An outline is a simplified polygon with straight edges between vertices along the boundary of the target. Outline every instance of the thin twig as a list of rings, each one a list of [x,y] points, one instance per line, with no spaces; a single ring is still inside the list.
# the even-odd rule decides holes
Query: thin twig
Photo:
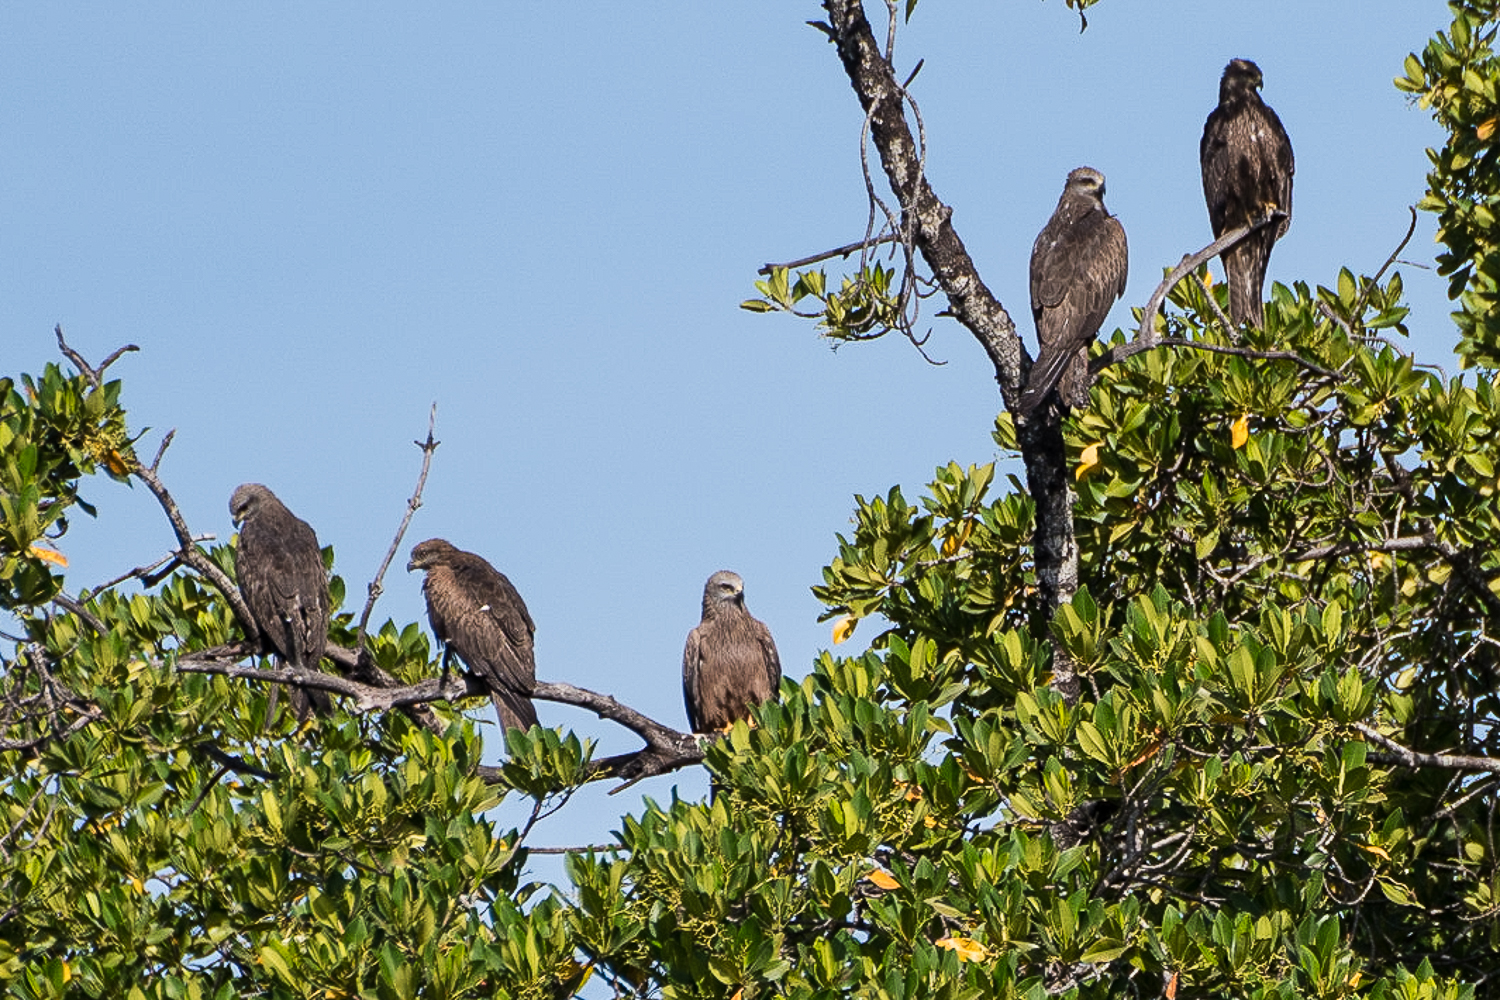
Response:
[[[1185,256],[1157,287],[1148,300],[1135,337],[1131,342],[1111,348],[1089,365],[1091,373],[1096,374],[1104,368],[1165,342],[1155,330],[1155,321],[1167,296],[1173,287],[1207,261],[1240,242],[1264,226],[1287,217],[1287,212],[1275,211],[1252,223],[1226,232],[1207,246],[1193,254]],[[1195,347],[1197,341],[1188,343]]]
[[[164,435],[162,440],[154,457],[150,467],[153,472],[157,471],[165,453],[175,437],[176,430],[173,428]]]
[[[131,473],[143,482],[163,509],[179,543],[178,558],[208,580],[226,599],[246,636],[258,635],[258,629],[238,589],[225,572],[196,546],[195,539],[175,501],[153,468],[148,468],[132,457],[129,461]]]
[[[61,353],[73,363],[95,388],[100,387],[103,373],[116,361],[127,352],[134,352],[140,350],[136,345],[128,344],[111,353],[102,364],[96,368],[91,366],[73,349],[66,343],[61,325],[57,324],[54,329]]]
[[[1276,350],[1261,350],[1216,344],[1206,341],[1177,337],[1164,337],[1157,335],[1149,343],[1138,338],[1124,344],[1113,345],[1090,362],[1090,372],[1094,374],[1137,354],[1158,347],[1177,347],[1260,360],[1286,360],[1323,377],[1337,380],[1341,378],[1339,374],[1321,366],[1293,352]]]
[[[135,568],[99,585],[91,590],[91,595],[95,596],[129,579],[138,578],[148,586],[153,586],[175,570],[180,561],[180,555],[174,551],[145,566]],[[193,536],[194,543],[216,540],[216,535],[211,532]]]
[[[1414,236],[1417,223],[1417,213],[1414,206],[1408,206],[1411,217],[1407,231],[1395,249],[1390,253],[1385,261],[1372,278],[1352,310],[1352,315],[1357,316],[1361,315],[1371,293],[1387,270],[1395,263],[1400,254],[1406,247]]]
[[[594,844],[588,845],[561,847],[527,847],[528,853],[534,855],[564,855],[588,853],[618,853],[628,849],[622,844]]]
[[[797,260],[784,263],[767,263],[756,271],[761,275],[768,275],[778,269],[791,270],[837,257],[846,258],[852,253],[885,243],[894,242],[897,238],[895,234],[887,233],[882,235],[868,238]]]
[[[406,511],[389,548],[374,578],[368,586],[368,596],[358,624],[355,649],[357,655],[362,655],[365,649],[368,625],[375,605],[383,590],[383,579],[400,546],[414,513],[422,505],[422,495],[429,472],[433,454],[440,443],[434,437],[436,405],[435,401],[430,409],[428,433],[425,441],[413,441],[423,452],[421,468],[415,489],[406,506]]]
[[[1220,307],[1210,284],[1200,276],[1199,281],[1205,292],[1205,298],[1221,327],[1232,337],[1236,331],[1236,327],[1231,320]]]
[[[192,749],[218,764],[224,771],[250,775],[265,780],[274,780],[279,776],[275,773],[253,765],[238,756],[225,752],[208,740],[202,740],[192,746]]]
[[[108,634],[109,630],[99,619],[90,612],[79,602],[62,592],[60,592],[52,598],[52,603],[75,615],[86,624],[97,634],[102,636]]]

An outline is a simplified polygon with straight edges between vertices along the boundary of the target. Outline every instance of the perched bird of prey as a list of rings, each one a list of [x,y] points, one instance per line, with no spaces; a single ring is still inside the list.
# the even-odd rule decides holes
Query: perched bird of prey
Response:
[[[1104,208],[1105,180],[1100,172],[1087,166],[1071,170],[1055,211],[1034,242],[1030,263],[1030,298],[1040,348],[1017,409],[1021,417],[1029,416],[1044,402],[1055,385],[1063,406],[1078,409],[1087,405],[1089,388],[1088,349],[1114,302],[1126,289],[1128,254],[1123,225]]]
[[[1275,209],[1286,213],[1287,217],[1250,235],[1221,254],[1229,290],[1230,317],[1234,323],[1262,324],[1262,291],[1272,245],[1288,231],[1291,213],[1294,160],[1290,141],[1276,113],[1263,102],[1258,92],[1264,80],[1255,62],[1235,58],[1226,67],[1221,78],[1219,103],[1206,120],[1200,146],[1200,161],[1203,189],[1215,237],[1258,220]]]
[[[768,626],[751,616],[745,605],[743,578],[731,571],[718,571],[709,578],[704,587],[701,622],[688,634],[683,659],[683,692],[690,727],[695,734],[716,732],[749,715],[754,706],[776,697],[781,675],[779,656]]]
[[[313,528],[293,514],[265,485],[251,483],[240,486],[233,492],[228,509],[239,528],[235,565],[239,588],[258,629],[258,642],[285,662],[299,669],[317,670],[327,642],[329,600],[326,576],[320,548]],[[289,697],[299,719],[305,720],[310,710],[326,715],[333,709],[327,691],[293,687]]]
[[[526,730],[539,722],[530,695],[535,686],[534,623],[521,597],[509,579],[480,556],[458,549],[443,539],[430,539],[414,546],[407,569],[427,572],[423,586],[431,626],[439,642],[445,645],[443,660],[445,673],[449,658],[455,652],[476,676],[480,677],[488,688],[503,730]]]

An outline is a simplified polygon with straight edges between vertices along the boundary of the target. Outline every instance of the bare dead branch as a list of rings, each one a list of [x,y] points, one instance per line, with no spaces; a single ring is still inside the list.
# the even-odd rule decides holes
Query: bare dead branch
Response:
[[[1325,544],[1292,554],[1287,558],[1292,562],[1302,562],[1363,552],[1396,552],[1428,549],[1436,547],[1438,541],[1430,534],[1392,538],[1374,542],[1355,541]]]
[[[826,0],[830,34],[853,88],[867,117],[870,137],[878,153],[888,181],[900,205],[904,224],[910,227],[914,242],[950,303],[952,315],[977,338],[990,357],[1003,392],[1019,396],[1022,347],[1012,319],[984,283],[951,222],[951,210],[936,197],[922,170],[922,152],[902,112],[907,102],[889,61],[885,59],[858,0]]]
[[[826,31],[836,47],[847,76],[866,116],[866,128],[902,213],[899,222],[891,224],[892,231],[907,233],[949,303],[946,312],[968,329],[986,352],[1008,409],[1015,410],[1030,364],[1013,319],[985,284],[953,225],[951,209],[937,198],[923,169],[923,149],[904,116],[909,100],[875,38],[860,0],[823,0],[828,16]],[[1026,466],[1028,487],[1036,506],[1033,542],[1039,601],[1049,611],[1071,597],[1077,586],[1077,546],[1072,517],[1073,504],[1059,414],[1049,407],[1046,414],[1018,424],[1018,440]],[[1054,686],[1066,694],[1076,686],[1076,677],[1065,656],[1054,656]],[[863,165],[866,143],[860,143]]]
[[[211,583],[224,597],[231,607],[244,633],[249,637],[259,634],[253,618],[238,589],[225,573],[197,547],[194,536],[174,499],[159,477],[155,467],[146,467],[133,457],[129,461],[130,473],[144,483],[163,509],[179,543],[176,557]]]
[[[400,546],[414,513],[422,504],[422,495],[429,472],[433,454],[440,443],[432,437],[435,427],[436,405],[435,401],[430,409],[428,433],[425,441],[414,441],[423,454],[419,477],[413,493],[407,503],[405,513],[389,548],[374,578],[368,586],[368,596],[358,624],[356,643],[356,654],[362,654],[365,648],[368,624],[375,605],[383,590],[383,579]]]
[[[480,679],[467,674],[452,674],[445,684],[440,678],[427,679],[411,685],[390,684],[381,686],[313,670],[290,667],[264,668],[229,661],[237,651],[243,656],[244,645],[219,648],[188,654],[177,661],[176,669],[184,673],[211,674],[258,682],[318,689],[346,697],[348,711],[362,713],[403,709],[423,709],[432,702],[456,702],[465,698],[486,696],[488,690]],[[671,729],[611,697],[565,683],[539,681],[531,695],[536,698],[583,708],[636,733],[647,745],[641,750],[591,762],[588,779],[623,778],[627,784],[703,761],[704,753],[698,737]],[[336,662],[354,663],[355,652],[332,646],[325,655]],[[433,715],[430,730],[440,733],[444,731]],[[486,780],[497,780],[499,771],[485,775]]]
[[[1285,212],[1275,211],[1252,223],[1226,232],[1207,246],[1192,254],[1186,255],[1155,289],[1144,308],[1136,336],[1126,344],[1112,347],[1090,363],[1090,371],[1095,374],[1107,367],[1167,342],[1156,332],[1155,323],[1167,296],[1176,285],[1202,265],[1266,225],[1287,217]],[[1199,347],[1199,342],[1191,341],[1174,341],[1179,346]],[[1224,349],[1227,354],[1239,351]]]
[[[1290,361],[1311,372],[1332,379],[1340,379],[1338,374],[1292,352],[1275,350],[1268,351],[1218,344],[1186,338],[1159,336],[1149,344],[1137,340],[1121,345],[1114,345],[1090,363],[1090,372],[1095,372],[1146,350],[1163,346],[1180,347],[1213,353],[1265,360],[1285,360]]]
[[[96,388],[101,386],[103,373],[125,353],[139,351],[136,345],[128,344],[111,353],[102,364],[96,368],[91,366],[73,349],[66,343],[61,325],[57,324],[54,328],[60,351],[89,381]]]
[[[864,251],[874,246],[895,241],[897,237],[889,232],[881,235],[868,238],[797,260],[784,263],[767,263],[757,270],[757,274],[768,275],[778,269],[792,270],[837,257],[846,258],[856,251]]]
[[[158,468],[168,448],[174,439],[176,434],[175,428],[170,430],[164,435],[156,453],[150,466],[151,469],[154,473]]]
[[[1500,760],[1465,755],[1431,754],[1414,751],[1403,746],[1364,723],[1354,722],[1353,727],[1372,742],[1384,748],[1395,762],[1414,768],[1439,768],[1488,772],[1500,774]],[[1370,756],[1384,758],[1385,754]]]
[[[622,844],[593,844],[580,846],[556,847],[527,847],[528,853],[536,855],[564,855],[588,853],[618,853],[628,849]]]
[[[79,602],[62,592],[60,592],[52,599],[52,603],[73,614],[86,624],[98,635],[107,635],[109,631],[99,619],[90,612]]]

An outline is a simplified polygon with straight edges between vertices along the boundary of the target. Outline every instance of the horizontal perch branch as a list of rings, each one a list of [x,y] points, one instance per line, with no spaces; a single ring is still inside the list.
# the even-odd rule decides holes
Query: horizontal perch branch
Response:
[[[1352,726],[1370,741],[1385,749],[1398,762],[1411,767],[1427,767],[1460,770],[1483,771],[1500,774],[1500,760],[1464,755],[1432,754],[1413,751],[1397,743],[1366,724],[1356,722]]]
[[[455,702],[465,698],[487,696],[488,690],[480,679],[466,674],[452,674],[447,681],[433,677],[410,685],[369,683],[318,671],[290,667],[264,668],[225,660],[248,652],[245,643],[186,655],[177,661],[176,668],[183,673],[209,674],[273,684],[294,685],[342,695],[348,700],[346,710],[359,713],[395,710],[425,709],[431,702]],[[590,767],[589,779],[622,778],[629,784],[701,762],[705,754],[697,736],[670,728],[607,695],[561,682],[538,682],[532,693],[533,698],[579,707],[636,733],[647,744],[641,750],[597,760]],[[354,660],[353,651],[331,646],[326,654],[337,663]],[[443,730],[434,715],[428,729],[437,733]],[[481,769],[487,779],[493,780],[495,769]]]

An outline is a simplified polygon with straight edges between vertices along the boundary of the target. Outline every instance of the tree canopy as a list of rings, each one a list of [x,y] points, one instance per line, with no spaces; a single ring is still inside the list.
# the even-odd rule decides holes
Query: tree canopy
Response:
[[[1453,998],[1495,994],[1500,877],[1494,810],[1500,764],[1500,510],[1496,509],[1497,327],[1497,2],[1466,0],[1398,80],[1448,131],[1421,208],[1437,213],[1455,302],[1455,349],[1475,371],[1447,380],[1408,351],[1398,250],[1371,276],[1348,269],[1272,288],[1262,326],[1233,329],[1201,255],[1173,271],[1139,325],[1095,346],[1092,402],[1069,416],[1013,420],[1028,360],[1009,312],[985,287],[925,169],[901,72],[857,1],[827,0],[822,23],[868,120],[871,170],[884,171],[892,258],[831,277],[821,267],[772,268],[748,308],[810,313],[835,340],[908,333],[915,298],[932,290],[984,347],[1001,393],[996,446],[1019,455],[1026,477],[997,478],[995,466],[942,465],[923,496],[862,496],[816,591],[839,643],[860,629],[876,634],[861,656],[826,653],[754,718],[703,745],[602,695],[544,682],[535,697],[576,703],[641,735],[642,751],[601,760],[571,731],[510,731],[503,765],[487,768],[465,707],[483,688],[440,676],[436,652],[418,624],[369,625],[380,578],[357,610],[333,559],[328,672],[277,668],[250,643],[230,546],[195,542],[143,437],[130,428],[115,356],[94,364],[58,340],[68,363],[0,382],[0,604],[22,632],[0,662],[0,984],[20,997],[690,997],[1273,996]],[[57,547],[95,475],[141,484],[160,500],[180,543],[172,561],[70,591]],[[715,780],[709,800],[653,803],[621,819],[617,842],[568,854],[564,885],[526,881],[531,827],[588,781],[665,773],[702,761]],[[270,687],[295,680],[336,694],[336,715],[302,726],[267,707]],[[501,829],[486,814],[505,796],[532,804],[529,823]]]

